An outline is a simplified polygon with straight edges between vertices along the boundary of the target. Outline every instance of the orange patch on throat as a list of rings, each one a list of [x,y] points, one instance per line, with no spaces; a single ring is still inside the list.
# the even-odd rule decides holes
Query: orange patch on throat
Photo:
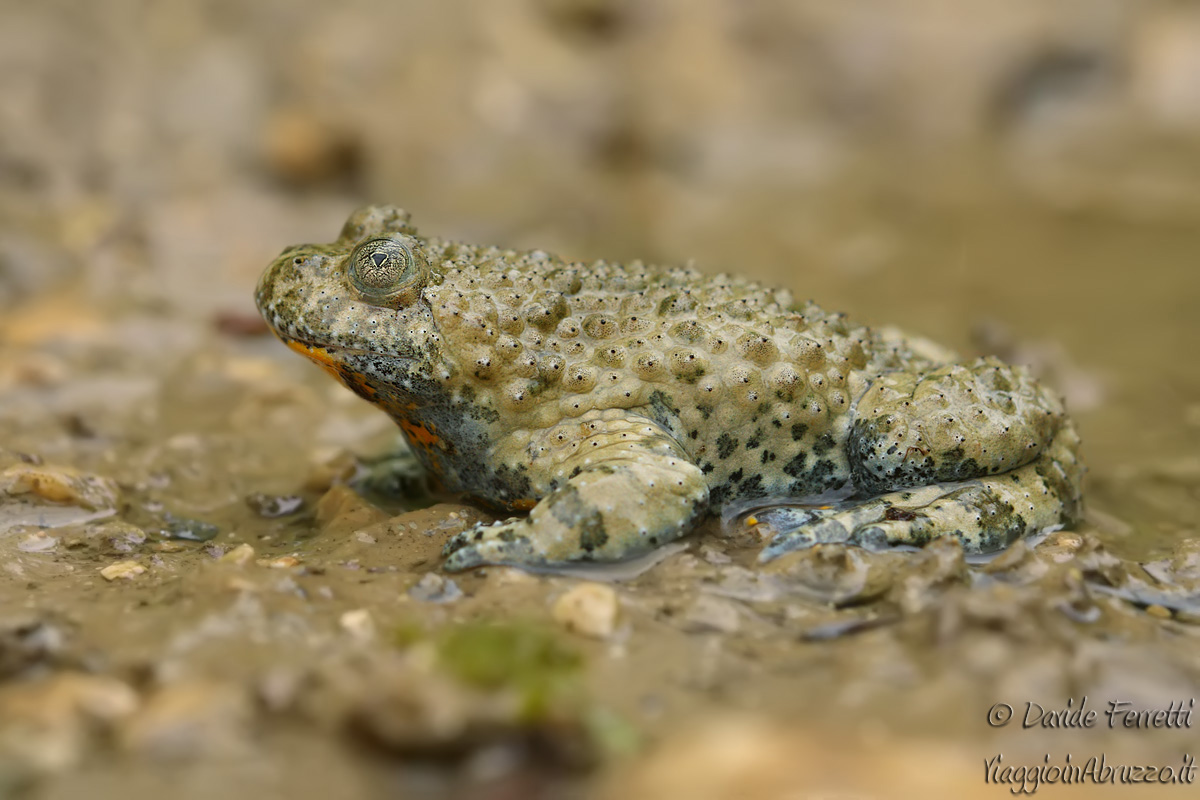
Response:
[[[326,348],[291,340],[285,340],[285,344],[292,350],[301,354],[314,362],[330,375],[361,396],[373,401],[377,394],[376,390],[364,382],[359,376],[354,373],[339,367],[330,351]]]
[[[399,419],[398,424],[411,444],[427,451],[433,448],[444,449],[444,441],[430,428],[420,423],[416,423],[406,419]]]
[[[292,340],[284,340],[286,346],[316,363],[328,373],[340,381],[343,377],[334,362],[333,358],[328,349]]]

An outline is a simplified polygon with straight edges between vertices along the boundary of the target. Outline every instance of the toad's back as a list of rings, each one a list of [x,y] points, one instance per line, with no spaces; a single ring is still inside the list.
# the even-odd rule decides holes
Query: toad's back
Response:
[[[849,474],[842,444],[848,436],[851,405],[878,372],[921,360],[902,340],[884,344],[872,331],[811,304],[794,304],[789,292],[726,276],[706,276],[693,269],[617,263],[565,264],[543,253],[521,253],[437,243],[434,251],[445,258],[444,282],[428,292],[438,328],[465,368],[457,379],[474,387],[479,400],[495,405],[513,428],[542,429],[602,409],[638,410],[674,434],[707,478],[712,503],[771,496],[806,497],[838,492],[848,486]]]

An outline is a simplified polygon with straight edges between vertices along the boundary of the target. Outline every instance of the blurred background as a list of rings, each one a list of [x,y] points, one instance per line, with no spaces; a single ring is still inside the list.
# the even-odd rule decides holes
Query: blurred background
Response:
[[[1200,3],[1197,0],[0,0],[0,456],[14,463],[20,452],[114,477],[147,508],[179,510],[221,524],[221,543],[283,548],[277,523],[252,515],[244,502],[251,491],[295,492],[331,449],[383,438],[393,429],[385,420],[262,335],[251,293],[261,270],[286,244],[332,240],[346,216],[365,201],[405,206],[421,232],[572,257],[691,262],[706,272],[734,271],[787,287],[870,324],[894,324],[971,353],[994,352],[1031,365],[1066,396],[1084,437],[1090,533],[1123,559],[1175,558],[1172,575],[1200,598],[1196,549],[1185,551],[1200,517]],[[909,723],[919,705],[926,729],[985,734],[973,704],[1084,685],[1182,693],[1196,687],[1194,635],[1173,629],[1171,657],[1117,660],[1117,645],[1165,646],[1157,618],[1141,612],[1135,637],[1123,617],[1080,646],[1073,632],[1015,633],[988,616],[986,646],[957,642],[951,658],[919,630],[911,666],[894,649],[805,650],[797,657],[790,616],[725,616],[735,656],[671,628],[670,645],[603,662],[609,695],[633,709],[641,702],[626,685],[672,683],[655,670],[678,664],[684,709],[701,695],[736,708],[862,700],[907,668],[912,706],[890,705],[890,725]],[[63,556],[41,529],[0,540],[0,608],[55,607],[112,662],[130,667],[130,686],[146,674],[224,676],[240,690],[258,680],[259,621],[243,641],[204,662],[207,610],[231,602],[205,570],[224,550],[151,553],[143,531]],[[720,727],[672,767],[677,778],[725,752],[725,730],[785,787],[795,752],[813,747],[822,760],[824,722],[842,712],[809,718],[792,751],[773,750],[784,735],[756,721],[747,729]],[[379,597],[334,582],[336,603],[297,620],[348,637],[343,611],[357,604],[380,616],[436,563],[436,547],[410,558]],[[697,583],[692,562],[664,566],[641,586],[670,612]],[[396,571],[394,553],[371,556],[353,526],[303,545]],[[150,569],[129,588],[95,585],[92,569],[133,553]],[[462,579],[471,607],[506,609],[515,589],[490,577]],[[303,663],[291,617],[263,662]],[[762,623],[779,650],[763,656],[738,637]],[[685,618],[658,610],[632,629],[640,634]],[[295,603],[296,585],[263,591],[264,603]],[[125,797],[124,775],[106,772],[109,794]],[[863,734],[879,752],[893,752],[876,727]],[[297,772],[298,785],[324,769],[319,759]],[[786,690],[783,696],[759,684],[764,669]],[[978,787],[975,761],[955,791]],[[528,606],[544,612],[546,590],[533,591]],[[9,617],[0,614],[0,667]],[[46,763],[78,764],[75,750]],[[804,663],[808,693],[793,688]]]
[[[752,274],[873,322],[900,324],[963,346],[975,325],[992,320],[1033,339],[1053,338],[1092,366],[1136,371],[1147,359],[1146,339],[1182,345],[1192,326],[1200,196],[1200,4],[1186,0],[1012,0],[909,0],[903,4],[793,0],[449,0],[435,4],[375,0],[147,3],[140,0],[0,4],[0,306],[70,283],[101,303],[149,304],[177,314],[252,313],[250,290],[265,261],[288,243],[328,239],[352,207],[366,200],[404,205],[424,231],[513,246],[540,247],[572,257],[642,258]],[[1198,388],[1190,371],[1155,392]],[[1100,448],[1124,449],[1100,425],[1093,437]],[[1161,352],[1155,368],[1179,372]]]

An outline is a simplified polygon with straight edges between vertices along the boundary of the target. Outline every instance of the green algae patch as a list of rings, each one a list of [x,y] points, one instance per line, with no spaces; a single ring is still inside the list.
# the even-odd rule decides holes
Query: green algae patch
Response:
[[[446,629],[435,636],[439,663],[451,674],[464,683],[484,690],[507,690],[516,692],[521,699],[522,716],[531,721],[560,716],[563,711],[580,707],[583,702],[582,678],[584,661],[580,653],[568,645],[555,631],[530,622],[468,622]]]

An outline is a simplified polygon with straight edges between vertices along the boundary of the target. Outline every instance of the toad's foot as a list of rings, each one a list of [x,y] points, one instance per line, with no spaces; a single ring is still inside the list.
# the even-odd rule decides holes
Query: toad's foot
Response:
[[[1079,488],[1082,469],[1075,455],[1079,439],[1068,422],[1036,461],[1012,471],[980,479],[933,485],[888,493],[857,504],[830,508],[802,509],[779,507],[758,512],[755,518],[777,531],[758,558],[763,563],[785,553],[825,542],[843,542],[873,548],[898,545],[922,545],[939,536],[952,536],[960,540],[968,553],[988,553],[1002,548],[1021,537],[1071,524],[1079,518],[1081,507]]]
[[[636,556],[683,534],[707,505],[708,491],[703,475],[670,434],[651,420],[617,411],[607,411],[583,416],[544,432],[522,448],[533,470],[547,476],[551,490],[538,502],[527,518],[468,529],[447,542],[445,569],[455,571],[488,564],[543,567],[582,561],[614,561]]]

